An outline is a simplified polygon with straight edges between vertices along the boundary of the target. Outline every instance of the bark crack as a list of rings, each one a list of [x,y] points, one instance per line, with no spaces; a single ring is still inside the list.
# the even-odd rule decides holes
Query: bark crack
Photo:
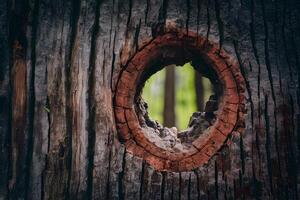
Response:
[[[95,14],[95,18],[93,26],[92,34],[91,39],[91,46],[89,62],[88,77],[88,95],[89,93],[88,100],[89,117],[88,122],[88,147],[87,154],[88,158],[87,177],[87,195],[91,200],[93,196],[93,178],[94,162],[95,140],[96,136],[95,127],[95,107],[94,103],[95,99],[95,74],[96,62],[95,64],[96,58],[96,47],[100,25],[99,27],[100,10],[101,0],[97,0],[96,3]]]

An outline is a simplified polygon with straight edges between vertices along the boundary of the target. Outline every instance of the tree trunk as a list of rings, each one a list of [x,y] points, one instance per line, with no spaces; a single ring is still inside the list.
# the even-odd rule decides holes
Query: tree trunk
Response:
[[[164,87],[164,101],[163,120],[163,125],[170,128],[175,126],[176,124],[175,104],[175,79],[175,66],[174,66],[171,65],[166,67],[166,75]]]
[[[126,1],[74,0],[1,0],[0,5],[0,199],[299,199],[300,171],[300,33],[300,3],[295,0],[239,0],[130,0]],[[175,26],[186,34],[193,32],[213,43],[217,44],[237,61],[246,84],[246,102],[245,129],[231,134],[219,152],[210,158],[208,163],[186,172],[166,171],[158,171],[139,156],[134,156],[119,138],[115,121],[114,98],[119,76],[126,66],[128,60],[161,34],[168,25]]]

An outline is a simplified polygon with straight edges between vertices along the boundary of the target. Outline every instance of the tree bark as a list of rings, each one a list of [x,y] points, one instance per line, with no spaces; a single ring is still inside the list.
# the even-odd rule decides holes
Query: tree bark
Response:
[[[239,0],[154,0],[103,1],[97,0],[30,0],[22,1],[2,0],[0,4],[0,199],[261,199],[299,199],[300,133],[300,6],[297,0]],[[132,155],[119,139],[115,123],[113,100],[119,76],[131,57],[160,34],[167,24],[171,24],[187,32],[191,31],[217,44],[236,59],[246,82],[246,102],[245,129],[242,134],[234,133],[228,138],[222,149],[205,164],[192,171],[182,172],[157,171],[141,158]]]

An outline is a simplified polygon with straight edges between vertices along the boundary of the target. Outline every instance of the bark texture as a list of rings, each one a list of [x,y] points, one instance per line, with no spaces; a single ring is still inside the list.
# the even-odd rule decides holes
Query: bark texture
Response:
[[[297,0],[111,0],[1,0],[0,5],[0,199],[299,199],[300,191],[300,36],[300,4]],[[119,140],[113,110],[113,98],[119,75],[129,58],[160,34],[164,27],[168,22],[183,30],[196,32],[210,41],[218,43],[220,47],[238,60],[240,69],[246,82],[246,102],[245,129],[243,134],[233,133],[228,139],[221,150],[210,159],[209,163],[189,172],[165,172],[157,171],[141,158],[132,155]]]

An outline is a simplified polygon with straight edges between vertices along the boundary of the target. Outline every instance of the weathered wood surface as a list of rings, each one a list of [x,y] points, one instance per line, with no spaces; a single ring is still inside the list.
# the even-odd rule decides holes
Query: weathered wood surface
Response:
[[[298,0],[211,0],[130,0],[126,1],[116,0],[107,1],[93,0],[32,0],[20,1],[2,0],[0,4],[0,199],[198,199],[299,199],[300,191],[300,88],[300,5]],[[247,102],[246,129],[242,135],[233,134],[225,146],[208,164],[190,172],[158,172],[138,157],[132,156],[118,140],[112,107],[116,82],[120,71],[128,59],[147,42],[156,37],[160,29],[167,23],[172,23],[181,28],[196,32],[214,42],[219,42],[220,46],[237,59],[247,84]]]

